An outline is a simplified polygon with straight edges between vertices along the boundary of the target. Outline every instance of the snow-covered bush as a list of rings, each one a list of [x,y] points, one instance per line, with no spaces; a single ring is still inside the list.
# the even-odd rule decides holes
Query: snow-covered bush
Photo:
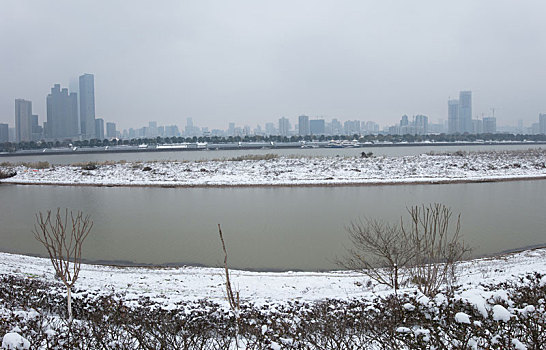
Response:
[[[357,300],[328,300],[312,303],[294,301],[278,304],[256,306],[248,303],[242,304],[239,326],[240,346],[246,349],[458,349],[542,349],[546,341],[546,307],[546,277],[536,274],[527,276],[519,281],[482,287],[482,300],[472,300],[464,290],[443,291],[434,298],[429,298],[418,292]],[[75,320],[71,325],[58,316],[65,312],[62,287],[34,279],[0,276],[0,337],[15,332],[28,341],[31,349],[158,349],[234,349],[237,323],[233,314],[228,309],[210,301],[181,302],[166,310],[154,300],[144,297],[137,300],[126,301],[123,294],[102,296],[98,292],[78,291],[80,296],[74,303]]]

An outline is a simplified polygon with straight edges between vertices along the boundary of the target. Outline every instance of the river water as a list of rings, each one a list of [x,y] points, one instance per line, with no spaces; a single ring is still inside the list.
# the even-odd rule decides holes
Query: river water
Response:
[[[217,225],[221,223],[229,253],[230,264],[237,268],[265,270],[311,270],[336,269],[335,259],[343,256],[349,244],[345,227],[350,221],[364,216],[397,222],[406,212],[406,207],[423,203],[440,202],[450,206],[456,213],[460,212],[465,241],[474,247],[474,255],[490,254],[516,248],[546,243],[546,216],[544,212],[546,193],[546,180],[488,183],[425,185],[354,186],[340,187],[230,188],[128,188],[0,185],[0,251],[44,255],[45,251],[33,238],[32,231],[35,213],[58,207],[66,207],[90,214],[94,222],[94,227],[84,246],[83,257],[89,260],[127,262],[150,264],[175,263],[219,266],[223,260]]]

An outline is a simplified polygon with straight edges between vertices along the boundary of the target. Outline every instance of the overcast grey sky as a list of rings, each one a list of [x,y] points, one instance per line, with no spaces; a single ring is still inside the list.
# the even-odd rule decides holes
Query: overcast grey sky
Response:
[[[14,98],[30,99],[41,123],[46,117],[45,99],[54,82],[68,87],[69,81],[84,73],[95,74],[96,115],[118,123],[118,129],[144,126],[150,119],[162,124],[185,125],[187,117],[192,117],[196,125],[227,129],[228,122],[253,126],[285,116],[294,121],[299,114],[329,118],[373,120],[383,125],[398,122],[401,115],[426,114],[434,121],[447,118],[447,98],[457,97],[460,90],[473,90],[473,116],[489,113],[494,106],[499,124],[515,124],[519,118],[527,124],[538,121],[538,114],[546,110],[546,3],[542,0],[530,1],[476,0],[324,1],[320,0],[230,1],[35,1],[3,0],[0,13],[0,121],[14,125]]]

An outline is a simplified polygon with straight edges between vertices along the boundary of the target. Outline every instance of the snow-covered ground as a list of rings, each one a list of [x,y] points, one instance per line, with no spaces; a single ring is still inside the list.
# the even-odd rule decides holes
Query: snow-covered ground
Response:
[[[452,293],[441,292],[430,298],[409,287],[401,290],[393,305],[392,291],[367,282],[364,274],[349,271],[317,273],[297,272],[276,273],[232,271],[232,283],[241,296],[242,309],[230,309],[225,299],[223,270],[219,268],[144,268],[83,265],[73,296],[92,317],[74,320],[79,330],[94,327],[95,332],[76,333],[75,343],[86,342],[85,348],[114,348],[143,349],[142,342],[151,344],[148,348],[159,348],[160,341],[171,340],[162,348],[179,350],[181,342],[192,344],[197,338],[199,346],[190,345],[183,348],[218,349],[374,349],[460,348],[479,349],[542,349],[544,344],[544,292],[546,276],[540,274],[546,269],[546,247],[488,259],[479,259],[462,263],[458,272],[459,281]],[[58,313],[66,292],[55,276],[48,259],[0,253],[0,275],[7,284],[2,292],[11,297],[0,296],[0,319],[3,333],[2,349],[58,349],[70,347],[70,329]],[[48,289],[49,296],[39,295],[27,300],[26,294],[34,294],[34,287]],[[53,313],[43,306],[44,297],[47,303],[53,303]],[[24,304],[30,300],[37,306],[37,310]],[[350,345],[340,348],[339,340]],[[244,315],[238,319],[239,311]]]
[[[390,157],[283,157],[261,160],[221,160],[182,162],[164,162],[100,164],[93,170],[84,170],[81,165],[61,166],[54,166],[44,169],[36,169],[22,165],[0,167],[16,171],[18,175],[0,181],[8,183],[31,184],[54,184],[160,186],[250,186],[287,185],[332,185],[355,184],[426,183],[434,183],[468,181],[489,181],[546,178],[546,149],[532,149],[525,151],[483,152],[440,154],[423,154],[416,156]]]
[[[147,297],[166,308],[174,307],[178,302],[187,301],[208,300],[226,306],[223,268],[185,267],[175,268],[123,267],[83,264],[75,289],[88,292],[93,291],[97,294],[123,294],[126,302],[136,301],[141,297]],[[269,304],[280,304],[292,301],[312,302],[328,299],[346,300],[366,298],[391,292],[388,288],[367,282],[368,278],[360,272],[348,271],[338,271],[314,273],[308,272],[252,272],[233,269],[231,273],[231,281],[234,288],[239,291],[242,301],[258,305]],[[478,309],[485,307],[486,300],[494,296],[502,296],[502,292],[484,290],[483,285],[497,285],[503,282],[515,281],[529,273],[546,271],[546,247],[492,258],[482,258],[464,262],[459,265],[457,283],[461,285],[457,292],[458,296],[475,304]],[[49,259],[4,253],[0,253],[0,274],[13,275],[18,277],[43,279],[50,282],[55,281],[55,275]],[[408,287],[407,292],[414,291]]]

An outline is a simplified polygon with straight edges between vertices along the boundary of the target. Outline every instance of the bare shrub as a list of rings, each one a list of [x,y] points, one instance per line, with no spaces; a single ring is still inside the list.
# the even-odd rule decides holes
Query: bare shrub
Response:
[[[351,269],[361,270],[370,278],[381,284],[391,287],[396,293],[400,286],[407,282],[413,282],[424,295],[433,296],[444,283],[450,286],[454,283],[456,264],[470,253],[470,248],[464,243],[460,230],[460,214],[456,219],[452,217],[451,209],[442,204],[431,204],[411,207],[407,209],[411,220],[407,223],[401,218],[400,224],[392,224],[370,219],[354,221],[346,227],[352,246],[348,251],[348,257],[338,262],[341,266]]]
[[[255,161],[262,160],[268,160],[277,159],[279,156],[276,154],[268,153],[263,155],[259,154],[253,154],[255,155],[250,154],[236,157],[233,157],[226,160],[230,161],[238,161],[251,160]]]
[[[46,169],[50,168],[50,163],[46,161],[40,161],[36,162],[24,162],[20,164],[28,168],[35,169]]]
[[[412,244],[404,237],[404,233],[397,224],[393,225],[378,220],[366,219],[364,221],[360,220],[354,221],[346,227],[353,247],[348,250],[349,256],[338,262],[345,268],[362,270],[368,277],[381,284],[387,285],[397,291],[400,285],[405,279],[406,270],[405,269],[412,260],[414,254]]]
[[[59,207],[54,216],[49,209],[45,215],[40,211],[36,216],[36,221],[33,232],[36,239],[43,244],[47,251],[52,264],[58,277],[60,278],[67,289],[67,297],[69,322],[72,323],[72,310],[71,289],[74,285],[78,277],[80,271],[82,246],[83,242],[92,228],[93,224],[88,215],[84,217],[81,211],[74,213],[65,208],[64,215]]]
[[[403,235],[410,243],[413,251],[410,267],[410,272],[412,280],[423,294],[433,296],[443,284],[451,285],[455,280],[455,270],[457,262],[461,260],[470,253],[471,249],[464,243],[460,230],[460,214],[454,219],[451,209],[443,204],[436,203],[427,205],[415,206],[408,208],[410,219],[410,224],[401,224]]]
[[[0,179],[4,179],[13,177],[17,175],[17,172],[13,170],[8,169],[6,170],[0,169]]]
[[[97,163],[93,162],[89,162],[85,164],[80,167],[84,170],[96,170],[97,168]]]

